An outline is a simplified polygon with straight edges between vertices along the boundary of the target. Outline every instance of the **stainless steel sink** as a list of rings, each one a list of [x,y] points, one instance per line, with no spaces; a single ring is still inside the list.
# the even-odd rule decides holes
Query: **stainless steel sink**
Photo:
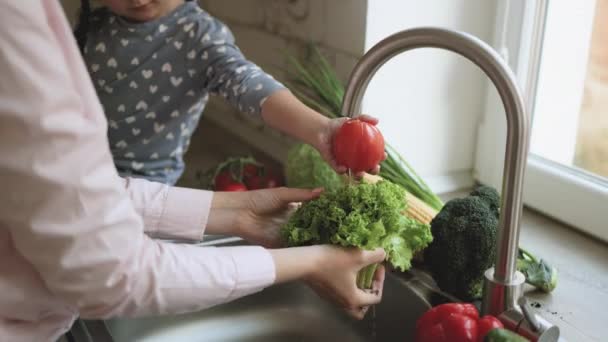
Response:
[[[91,341],[112,341],[116,342],[201,341],[209,342],[222,341],[270,342],[279,341],[412,341],[416,319],[432,305],[448,301],[446,297],[435,290],[430,279],[425,273],[414,270],[406,273],[388,273],[386,278],[382,303],[371,309],[364,320],[360,321],[353,320],[331,304],[320,298],[304,284],[298,282],[269,288],[260,293],[203,311],[189,314],[149,318],[131,319],[116,319],[103,322],[81,322],[81,326],[89,329],[88,334],[92,337]]]

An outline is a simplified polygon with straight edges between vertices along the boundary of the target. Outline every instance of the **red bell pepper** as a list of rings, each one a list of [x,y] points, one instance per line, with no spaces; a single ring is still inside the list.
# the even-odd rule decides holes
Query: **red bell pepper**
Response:
[[[463,303],[449,303],[436,306],[428,311],[417,321],[416,330],[416,342],[482,342],[486,334],[491,330],[495,328],[502,328],[503,324],[496,318],[488,315],[480,318],[478,310],[473,304]]]

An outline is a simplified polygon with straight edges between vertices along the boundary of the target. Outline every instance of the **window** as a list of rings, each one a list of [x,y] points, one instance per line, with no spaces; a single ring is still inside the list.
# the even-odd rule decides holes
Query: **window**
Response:
[[[524,199],[525,204],[604,240],[608,240],[608,1],[601,0],[563,1],[548,1],[500,0],[497,18],[496,48],[506,58],[516,74],[532,119],[530,154],[525,181]],[[494,90],[489,90],[484,123],[480,126],[476,168],[477,179],[499,187],[502,177],[505,127],[503,111]]]

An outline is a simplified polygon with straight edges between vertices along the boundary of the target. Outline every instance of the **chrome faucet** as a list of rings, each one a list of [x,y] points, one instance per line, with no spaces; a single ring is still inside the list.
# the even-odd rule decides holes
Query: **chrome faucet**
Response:
[[[486,271],[485,276],[484,297],[482,303],[482,314],[489,314],[499,317],[506,327],[533,340],[544,341],[557,341],[559,337],[559,329],[531,311],[521,299],[525,280],[524,275],[516,270],[522,202],[523,178],[527,160],[529,140],[529,119],[514,76],[510,69],[497,52],[484,42],[469,34],[438,28],[417,28],[399,32],[384,39],[365,54],[355,67],[348,83],[343,102],[342,115],[353,117],[360,113],[362,99],[369,83],[377,71],[390,59],[403,52],[418,48],[436,48],[448,50],[463,56],[479,66],[492,81],[500,96],[505,109],[507,121],[507,136],[502,189],[501,203],[495,267]]]

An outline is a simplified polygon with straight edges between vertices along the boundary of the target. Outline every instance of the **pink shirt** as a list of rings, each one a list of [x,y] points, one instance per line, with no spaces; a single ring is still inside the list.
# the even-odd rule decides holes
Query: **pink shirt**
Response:
[[[50,0],[0,0],[0,341],[53,341],[68,329],[76,317],[99,318],[177,313],[198,310],[259,291],[274,282],[275,270],[270,253],[259,247],[209,248],[158,242],[145,235],[201,240],[213,193],[166,186],[141,180],[119,178],[113,165],[106,135],[107,123],[59,2]]]

